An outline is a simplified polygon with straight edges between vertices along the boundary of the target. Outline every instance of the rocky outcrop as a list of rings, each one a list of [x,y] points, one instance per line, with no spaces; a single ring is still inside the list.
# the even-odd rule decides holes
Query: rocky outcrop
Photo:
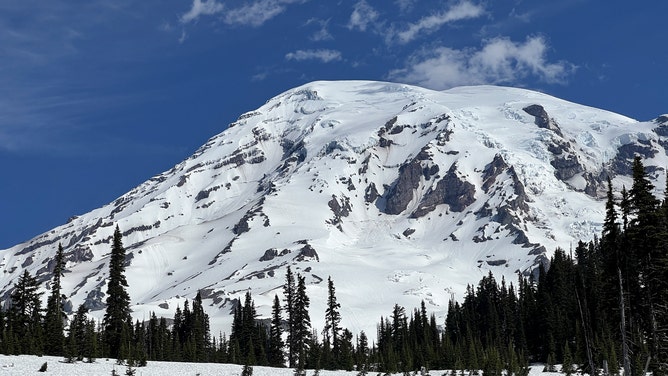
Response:
[[[651,146],[651,141],[645,140],[637,140],[636,142],[623,145],[618,148],[618,152],[612,163],[612,168],[615,173],[621,175],[632,175],[632,162],[637,154],[645,159],[653,158],[657,154],[657,150]],[[654,166],[646,166],[646,170],[649,171],[648,169]]]
[[[432,211],[439,205],[444,204],[448,204],[451,211],[460,212],[475,201],[475,186],[459,177],[457,173],[457,167],[454,163],[443,178],[425,194],[417,209],[411,215],[412,218],[419,218]]]
[[[542,106],[537,104],[533,104],[522,109],[530,115],[536,117],[534,122],[539,128],[548,129],[553,131],[560,136],[563,137],[561,130],[555,121],[549,118],[548,114]]]
[[[482,187],[484,192],[488,192],[490,187],[496,182],[496,178],[506,170],[508,169],[508,166],[500,154],[496,154],[492,162],[487,165],[483,171],[482,179],[483,183]]]
[[[584,171],[584,169],[575,155],[564,155],[566,156],[561,156],[552,160],[550,163],[555,169],[555,176],[560,180],[564,181],[570,179],[575,176],[575,175]]]
[[[332,195],[332,199],[328,203],[329,208],[334,213],[334,217],[326,222],[337,227],[342,232],[341,222],[342,224],[342,217],[347,217],[352,210],[350,203],[350,199],[344,196],[339,203],[339,199],[335,195]]]
[[[419,186],[421,177],[423,176],[423,169],[419,161],[415,159],[407,164],[403,165],[399,168],[399,175],[396,181],[391,186],[389,190],[385,195],[386,203],[384,212],[387,214],[399,214],[403,212],[414,197],[414,192]]]
[[[367,203],[374,203],[379,196],[380,198],[380,196],[374,183],[370,183],[367,187],[365,191],[365,196],[364,196],[366,204]]]

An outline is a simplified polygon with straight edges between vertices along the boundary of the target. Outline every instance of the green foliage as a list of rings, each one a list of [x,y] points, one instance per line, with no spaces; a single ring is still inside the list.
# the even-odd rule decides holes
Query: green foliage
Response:
[[[53,261],[53,275],[51,285],[51,293],[48,298],[44,322],[44,331],[45,335],[44,350],[47,355],[58,355],[62,354],[65,339],[64,334],[64,324],[65,314],[63,310],[63,297],[61,291],[61,280],[64,270],[64,258],[62,245],[58,243],[58,248]]]
[[[16,283],[10,296],[11,302],[11,306],[7,315],[7,324],[10,343],[7,345],[12,347],[13,353],[18,354],[34,354],[41,355],[43,351],[43,330],[42,326],[40,293],[38,292],[39,286],[36,279],[25,270]]]
[[[108,355],[113,358],[124,358],[128,353],[127,344],[129,333],[128,322],[131,322],[130,313],[130,297],[126,290],[128,284],[125,275],[125,257],[126,253],[122,243],[122,235],[118,226],[117,226],[114,233],[109,264],[109,279],[107,283],[106,302],[107,306],[105,312],[103,321],[104,333],[104,337],[108,351]]]

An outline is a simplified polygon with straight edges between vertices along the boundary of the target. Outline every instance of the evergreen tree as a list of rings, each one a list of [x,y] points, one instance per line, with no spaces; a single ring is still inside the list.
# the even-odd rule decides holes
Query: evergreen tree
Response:
[[[31,276],[26,269],[19,278],[10,296],[11,300],[11,306],[8,317],[8,324],[11,335],[16,337],[9,340],[17,344],[14,353],[42,355],[42,350],[43,340],[40,293],[38,291],[39,285],[35,277]]]
[[[361,331],[359,334],[356,347],[355,356],[355,362],[358,366],[358,369],[368,370],[368,366],[369,348],[368,338],[364,331]]]
[[[90,319],[87,323],[85,327],[84,336],[84,349],[83,354],[87,363],[94,363],[98,355],[99,348],[98,343],[98,335],[96,329],[96,323],[94,319]]]
[[[62,245],[58,243],[58,248],[54,260],[53,275],[51,285],[51,293],[47,301],[47,305],[44,322],[45,342],[45,353],[48,355],[61,355],[63,352],[64,338],[64,324],[65,314],[63,308],[63,296],[61,292],[61,279],[64,269],[64,258]]]
[[[198,362],[205,362],[209,360],[211,339],[210,330],[209,317],[204,311],[201,294],[199,290],[194,300],[191,318],[192,323],[190,336],[192,337],[194,346],[195,354],[194,360]]]
[[[310,304],[310,300],[306,292],[305,278],[298,274],[297,277],[297,285],[293,309],[294,332],[293,335],[294,346],[293,350],[296,355],[296,367],[299,369],[304,369],[309,348],[309,341],[311,338],[311,327],[310,316],[308,311]]]
[[[289,367],[295,367],[298,354],[297,347],[298,336],[296,333],[296,321],[295,312],[296,290],[295,279],[290,267],[289,265],[286,272],[286,280],[283,287],[284,293],[285,307],[287,326],[287,354]]]
[[[328,295],[325,313],[325,326],[323,332],[324,342],[331,343],[334,363],[331,368],[339,368],[341,359],[340,346],[340,333],[341,329],[340,326],[341,316],[339,311],[340,309],[340,305],[337,301],[335,294],[335,289],[330,276],[328,279]]]
[[[129,333],[128,322],[131,322],[130,315],[130,298],[126,289],[128,285],[125,275],[125,257],[126,253],[122,243],[122,235],[118,226],[117,226],[114,233],[109,264],[109,279],[107,283],[107,296],[106,303],[107,305],[103,320],[104,334],[104,339],[111,358],[118,358],[121,354],[121,346],[126,346],[126,343],[122,343],[122,335],[125,333],[127,341]]]
[[[277,295],[275,295],[272,310],[272,315],[270,327],[269,342],[268,350],[269,350],[268,358],[270,367],[284,367],[285,358],[283,350],[284,344],[282,338],[283,331],[282,326],[281,308],[279,299]]]

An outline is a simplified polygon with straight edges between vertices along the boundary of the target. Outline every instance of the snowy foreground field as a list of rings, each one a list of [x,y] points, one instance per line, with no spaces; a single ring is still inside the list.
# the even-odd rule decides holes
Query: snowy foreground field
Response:
[[[96,376],[111,375],[114,368],[119,375],[125,375],[126,367],[117,365],[115,360],[98,359],[96,363],[78,363],[72,364],[62,363],[62,357],[12,356],[0,355],[0,376],[9,375],[45,375]],[[242,366],[230,364],[162,362],[149,362],[147,366],[136,369],[135,376],[214,376],[232,376],[241,375]],[[287,368],[282,369],[256,366],[253,370],[253,376],[292,376],[294,371]],[[559,373],[542,372],[544,366],[532,366],[530,376],[552,376],[563,375]],[[320,371],[320,376],[356,376],[357,372],[333,371]],[[440,376],[450,372],[444,371],[430,371],[430,376]],[[38,371],[44,362],[47,362],[47,369],[44,373]],[[307,370],[307,376],[314,375],[314,370]],[[369,376],[374,376],[378,373],[370,372]]]

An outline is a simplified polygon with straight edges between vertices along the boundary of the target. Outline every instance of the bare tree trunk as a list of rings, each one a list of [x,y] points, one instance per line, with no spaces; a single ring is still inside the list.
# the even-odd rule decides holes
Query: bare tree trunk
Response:
[[[626,330],[625,307],[623,289],[622,274],[620,269],[618,269],[619,289],[619,305],[621,320],[620,327],[622,338],[623,363],[624,367],[624,376],[631,376],[631,372],[628,343],[626,336]]]
[[[591,375],[596,375],[596,370],[592,355],[590,342],[589,339],[589,332],[587,322],[585,321],[585,317],[577,288],[576,287],[575,291],[581,317],[583,327],[583,331],[585,339],[586,351]]]

